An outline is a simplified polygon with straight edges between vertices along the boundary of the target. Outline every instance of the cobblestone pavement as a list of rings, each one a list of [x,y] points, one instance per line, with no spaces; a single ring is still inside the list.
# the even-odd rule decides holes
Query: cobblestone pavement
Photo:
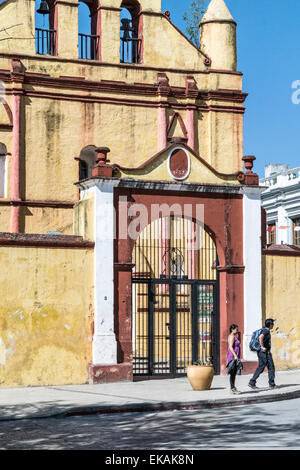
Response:
[[[95,415],[60,418],[48,418],[0,422],[0,450],[143,450],[176,450],[233,449],[300,449],[300,399],[275,403],[244,405],[227,408],[204,410],[183,410],[160,412],[130,413],[120,413],[108,415]]]

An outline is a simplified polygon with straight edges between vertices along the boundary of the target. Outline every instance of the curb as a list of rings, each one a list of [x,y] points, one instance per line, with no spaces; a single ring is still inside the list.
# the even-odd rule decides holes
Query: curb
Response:
[[[154,412],[176,410],[187,410],[208,409],[263,403],[282,401],[300,398],[300,389],[295,391],[263,396],[230,398],[214,400],[203,400],[187,402],[175,402],[153,403],[148,402],[142,403],[136,403],[121,405],[107,405],[74,407],[64,411],[45,413],[36,414],[0,418],[0,422],[10,421],[27,420],[53,418],[65,418],[75,416],[84,416],[100,414],[130,413],[137,412]]]
[[[180,402],[168,402],[155,404],[151,403],[135,404],[107,407],[108,406],[103,407],[79,408],[67,411],[57,415],[63,417],[96,414],[108,414],[132,412],[146,412],[157,411],[180,410],[215,408],[229,406],[239,406],[237,405],[273,402],[289,400],[300,398],[300,390],[288,392],[276,395],[269,395],[261,397],[257,396],[257,397],[240,398],[232,399],[233,398],[214,400],[205,400],[194,402],[188,402],[184,403]]]

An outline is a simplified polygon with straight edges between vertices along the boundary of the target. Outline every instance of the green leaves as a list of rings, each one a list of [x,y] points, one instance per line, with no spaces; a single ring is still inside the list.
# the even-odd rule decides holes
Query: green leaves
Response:
[[[187,35],[192,42],[199,48],[200,44],[199,39],[199,27],[201,19],[206,9],[207,0],[192,0],[188,11],[184,13],[183,18],[186,23],[186,31]]]

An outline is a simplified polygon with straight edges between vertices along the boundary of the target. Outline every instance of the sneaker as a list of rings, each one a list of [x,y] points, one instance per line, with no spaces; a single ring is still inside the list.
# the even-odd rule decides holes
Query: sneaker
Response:
[[[275,385],[271,385],[270,384],[269,389],[272,389],[270,390],[274,389],[278,387],[274,384]]]
[[[256,390],[260,389],[257,387],[257,386],[250,383],[248,383],[248,385],[251,389]]]
[[[232,388],[231,391],[233,394],[240,394],[242,393],[235,388]]]

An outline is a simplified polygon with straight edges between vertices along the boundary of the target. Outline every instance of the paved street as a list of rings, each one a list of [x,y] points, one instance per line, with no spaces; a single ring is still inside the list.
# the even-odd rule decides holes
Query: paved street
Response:
[[[242,449],[300,449],[300,399],[272,403],[245,405],[207,410],[200,410],[133,413],[122,413],[69,417],[22,420],[0,422],[0,450],[7,450],[88,450],[167,450]]]

